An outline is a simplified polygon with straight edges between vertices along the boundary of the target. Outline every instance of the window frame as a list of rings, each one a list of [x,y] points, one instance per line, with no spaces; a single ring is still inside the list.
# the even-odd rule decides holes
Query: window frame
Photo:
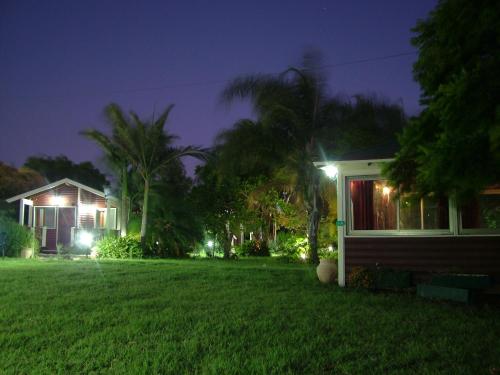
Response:
[[[400,202],[399,198],[397,199],[396,210],[396,221],[397,229],[383,230],[357,230],[353,229],[353,207],[351,197],[351,193],[350,182],[355,180],[374,181],[387,180],[387,179],[378,174],[376,175],[350,175],[345,177],[345,189],[347,225],[347,236],[428,236],[440,236],[453,235],[452,223],[453,221],[453,212],[451,199],[448,199],[448,228],[444,229],[400,229]]]
[[[461,208],[457,208],[458,233],[462,235],[482,235],[499,236],[500,234],[500,228],[463,228],[462,222],[462,218],[463,212]]]

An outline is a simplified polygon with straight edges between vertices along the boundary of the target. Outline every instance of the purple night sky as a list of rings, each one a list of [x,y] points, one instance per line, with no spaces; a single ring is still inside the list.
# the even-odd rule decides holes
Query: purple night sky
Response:
[[[221,129],[230,127],[237,119],[250,116],[248,105],[241,104],[229,110],[218,103],[218,96],[226,80],[241,74],[278,72],[297,62],[306,47],[315,47],[323,52],[325,65],[414,51],[410,44],[411,28],[436,5],[436,0],[347,1],[307,0],[299,1],[189,1],[47,1],[3,0],[0,4],[0,161],[20,166],[28,156],[38,154],[54,155],[63,154],[78,162],[89,160],[100,166],[100,150],[77,132],[92,126],[106,131],[102,110],[109,102],[117,102],[126,110],[132,109],[146,117],[165,108],[168,103],[176,103],[167,124],[168,130],[180,136],[179,144],[211,145],[215,135]],[[357,93],[376,93],[394,101],[401,100],[408,114],[418,114],[419,86],[413,81],[411,70],[416,54],[392,59],[336,67],[327,70],[331,91],[351,95]]]

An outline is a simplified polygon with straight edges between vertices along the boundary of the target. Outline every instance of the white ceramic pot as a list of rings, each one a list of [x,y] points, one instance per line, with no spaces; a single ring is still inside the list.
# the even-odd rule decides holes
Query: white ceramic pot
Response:
[[[21,252],[20,257],[23,258],[29,258],[33,257],[33,250],[29,248],[24,248],[26,249],[22,249]]]
[[[332,259],[321,259],[319,264],[316,269],[319,280],[323,283],[331,283],[335,281],[337,277],[337,261]]]

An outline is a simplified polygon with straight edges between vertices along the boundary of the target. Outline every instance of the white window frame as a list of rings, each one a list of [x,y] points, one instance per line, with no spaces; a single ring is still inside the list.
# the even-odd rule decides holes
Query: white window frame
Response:
[[[397,229],[383,230],[357,230],[353,229],[353,210],[351,198],[350,182],[354,180],[364,180],[369,181],[386,180],[388,179],[378,174],[376,175],[349,175],[345,177],[345,189],[347,225],[347,231],[346,236],[359,236],[363,237],[378,236],[422,236],[426,237],[433,236],[448,236],[453,235],[453,212],[451,199],[448,200],[449,224],[448,228],[444,229],[399,229],[400,225],[400,202],[398,198],[396,209],[396,221]]]

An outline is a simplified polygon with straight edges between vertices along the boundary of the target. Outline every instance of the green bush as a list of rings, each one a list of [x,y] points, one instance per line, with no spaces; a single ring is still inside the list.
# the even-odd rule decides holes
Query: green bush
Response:
[[[266,241],[252,240],[245,242],[241,245],[235,247],[235,251],[238,256],[270,256],[269,248],[265,242]]]
[[[18,257],[21,255],[21,251],[26,248],[34,248],[34,254],[37,254],[39,250],[39,245],[32,232],[27,228],[6,217],[0,217],[0,257],[5,250],[5,256],[14,257]]]
[[[300,259],[301,254],[308,254],[308,242],[306,237],[300,236],[290,233],[279,232],[276,240],[271,246],[271,253],[276,256],[285,257],[289,259],[294,260]]]
[[[96,246],[97,250],[97,258],[112,258],[116,259],[137,258],[143,258],[143,250],[141,246],[140,240],[135,236],[128,235],[124,237],[118,237],[108,236],[97,242]]]

